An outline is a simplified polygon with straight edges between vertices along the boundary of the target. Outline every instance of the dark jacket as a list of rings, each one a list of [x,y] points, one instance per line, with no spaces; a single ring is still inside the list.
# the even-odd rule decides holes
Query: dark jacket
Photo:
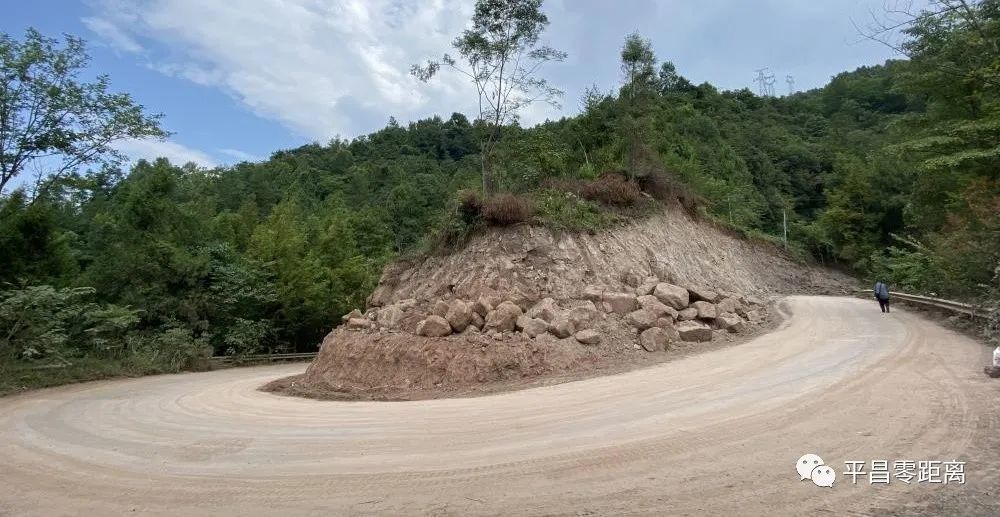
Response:
[[[877,282],[874,286],[873,290],[875,298],[883,300],[888,300],[889,296],[889,290],[887,284],[881,282]]]

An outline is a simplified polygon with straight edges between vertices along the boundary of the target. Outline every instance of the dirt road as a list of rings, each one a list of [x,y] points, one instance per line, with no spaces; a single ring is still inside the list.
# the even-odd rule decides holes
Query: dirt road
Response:
[[[343,514],[538,515],[672,514],[786,515],[871,513],[996,515],[1000,508],[1000,384],[980,372],[989,359],[988,348],[903,311],[883,316],[872,302],[844,298],[794,297],[786,302],[792,315],[781,329],[749,343],[619,375],[478,398],[400,402],[328,402],[284,397],[256,391],[263,382],[303,370],[303,365],[241,369],[86,384],[36,392],[0,400],[0,515],[339,515]],[[965,460],[966,484],[904,483],[894,478],[888,486],[872,486],[862,477],[855,486],[843,474],[846,460],[876,460]],[[832,489],[799,480],[794,463],[804,453],[818,454],[839,473]]]

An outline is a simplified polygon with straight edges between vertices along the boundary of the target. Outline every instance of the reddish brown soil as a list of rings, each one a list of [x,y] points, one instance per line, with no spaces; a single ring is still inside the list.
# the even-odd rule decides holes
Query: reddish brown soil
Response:
[[[262,390],[281,394],[327,400],[415,400],[448,397],[474,396],[568,382],[601,375],[615,374],[741,343],[777,327],[781,321],[780,311],[772,311],[769,320],[740,334],[718,334],[712,342],[704,343],[675,342],[668,351],[652,353],[634,347],[635,335],[619,331],[611,323],[600,326],[606,338],[599,346],[582,346],[572,338],[561,340],[548,336],[538,339],[526,339],[521,333],[509,334],[501,341],[479,334],[431,338],[404,333],[366,332],[339,330],[328,335],[318,357],[303,374],[278,379],[263,386]]]

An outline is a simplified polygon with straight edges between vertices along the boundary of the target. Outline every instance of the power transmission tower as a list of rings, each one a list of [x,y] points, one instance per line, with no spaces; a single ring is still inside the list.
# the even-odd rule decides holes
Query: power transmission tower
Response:
[[[795,91],[794,86],[794,78],[791,74],[787,75],[785,79],[788,86],[788,94],[789,96],[793,95],[794,91]]]
[[[774,85],[775,81],[773,72],[772,74],[769,70],[766,66],[765,68],[755,70],[756,77],[755,75],[754,81],[757,85],[758,94],[761,96],[774,96]]]

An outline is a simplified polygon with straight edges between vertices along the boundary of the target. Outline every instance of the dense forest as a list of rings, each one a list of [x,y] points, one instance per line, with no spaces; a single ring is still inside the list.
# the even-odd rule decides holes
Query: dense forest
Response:
[[[790,253],[853,272],[863,279],[886,278],[895,289],[972,300],[996,299],[1000,261],[1000,1],[938,2],[907,25],[902,59],[839,74],[825,87],[780,98],[692,84],[668,61],[658,62],[649,40],[631,34],[622,46],[622,85],[614,91],[588,91],[581,114],[525,128],[514,117],[490,119],[454,114],[401,125],[394,120],[370,135],[278,151],[265,161],[208,169],[161,159],[124,168],[118,160],[76,160],[53,174],[0,192],[0,374],[9,387],[43,371],[49,379],[198,368],[208,355],[313,349],[344,313],[363,305],[387,261],[406,255],[443,252],[483,225],[525,223],[591,232],[671,202],[753,238],[779,240],[786,219]],[[79,39],[53,40],[31,31],[21,39],[6,34],[0,42],[4,129],[12,134],[25,107],[12,94],[42,68],[49,75],[86,66],[86,48]],[[157,117],[147,115],[126,96],[108,94],[104,83],[82,86],[76,97],[97,96],[129,128],[122,134],[94,136],[162,136]],[[71,128],[30,144],[72,156],[76,128]],[[18,173],[11,164],[16,141],[3,137],[4,183]],[[35,367],[60,364],[88,365],[59,375]],[[105,144],[87,158],[115,152]],[[491,191],[482,191],[487,169]]]

